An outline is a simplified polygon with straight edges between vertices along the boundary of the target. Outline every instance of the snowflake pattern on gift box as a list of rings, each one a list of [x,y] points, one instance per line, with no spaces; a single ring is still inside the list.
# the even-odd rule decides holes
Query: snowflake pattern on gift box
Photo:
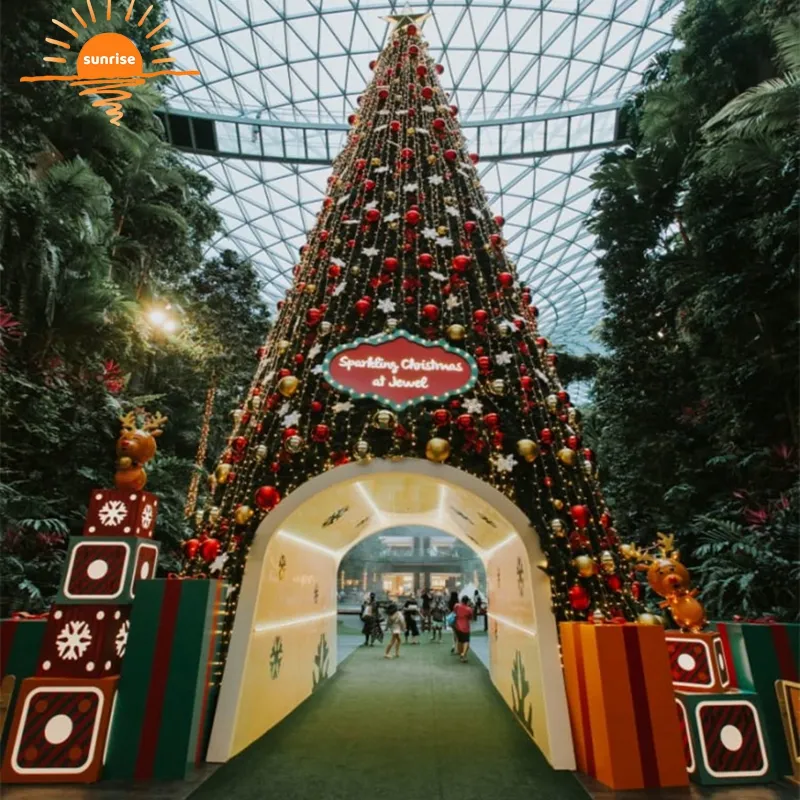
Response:
[[[125,620],[120,627],[115,637],[115,641],[114,643],[116,655],[121,658],[125,655],[126,649],[130,626],[130,620]]]
[[[74,661],[83,657],[92,641],[92,635],[88,624],[81,620],[73,620],[67,622],[56,638],[56,645],[58,654],[61,659]]]
[[[141,524],[144,529],[149,529],[152,523],[154,515],[153,512],[153,507],[150,505],[146,505],[142,513],[141,518]]]
[[[98,516],[101,524],[108,527],[117,526],[124,520],[127,515],[127,509],[125,503],[119,500],[109,500],[99,509]]]

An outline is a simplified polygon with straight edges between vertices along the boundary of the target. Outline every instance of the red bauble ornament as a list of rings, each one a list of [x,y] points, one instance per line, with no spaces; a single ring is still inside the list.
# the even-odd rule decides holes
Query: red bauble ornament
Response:
[[[575,435],[570,435],[567,439],[567,446],[573,450],[577,450],[579,446],[580,442],[579,437]]]
[[[417,261],[418,265],[422,268],[428,269],[432,267],[434,262],[433,256],[428,253],[422,253],[418,256]]]
[[[245,436],[239,436],[234,438],[232,445],[235,452],[241,453],[247,446],[248,440]]]
[[[329,237],[329,231],[327,230],[321,230],[319,233],[319,237],[320,241],[325,242]]]
[[[641,583],[637,581],[633,581],[631,584],[631,593],[635,600],[640,600],[642,593],[642,587]]]
[[[365,191],[370,192],[375,188],[376,184],[374,180],[367,178],[369,179],[365,179],[364,184]]]
[[[422,217],[419,211],[412,209],[405,213],[405,222],[410,225],[415,225],[419,223]]]
[[[390,127],[391,131],[395,132],[399,132],[401,128],[401,124],[398,120],[394,120],[390,123]]]
[[[594,461],[594,454],[592,450],[592,449],[587,447],[583,449],[583,455],[586,460]]]
[[[356,122],[357,118],[357,115],[353,114],[352,114],[348,116],[348,124],[352,125]]]
[[[385,271],[392,273],[396,271],[399,265],[398,259],[393,257],[385,257],[383,266]]]
[[[445,69],[443,65],[438,63],[435,67],[436,73],[440,75],[444,73]]]
[[[377,208],[367,209],[365,216],[366,221],[370,223],[374,223],[381,219],[381,214]]]
[[[488,312],[482,309],[479,309],[473,312],[473,320],[477,323],[482,325],[486,323],[489,317]]]
[[[607,512],[603,512],[600,516],[599,521],[604,530],[608,531],[612,526],[612,521],[611,517]]]
[[[369,63],[369,68],[372,70],[374,70],[377,65],[377,60],[371,60]]]
[[[526,392],[530,391],[533,385],[533,379],[529,376],[525,375],[520,378],[520,385],[523,391]]]
[[[476,153],[470,153],[469,157],[473,164],[477,165],[479,163],[480,159],[479,155]]]
[[[458,154],[456,150],[452,149],[448,149],[443,153],[444,157],[446,161],[454,162],[458,158]]]
[[[423,98],[427,100],[431,99],[433,96],[433,89],[427,86],[422,89],[421,93]]]
[[[613,574],[606,577],[605,581],[607,585],[612,591],[617,592],[621,591],[622,585],[622,581],[619,575]]]
[[[502,245],[502,237],[498,234],[491,234],[489,238],[491,245],[495,247],[498,247]]]
[[[590,512],[588,507],[584,505],[572,505],[569,511],[575,525],[579,528],[585,528],[588,524],[590,516]]]
[[[191,538],[183,543],[183,547],[185,555],[187,559],[192,559],[195,557],[200,546],[200,541],[196,538]]]
[[[418,65],[416,69],[416,72],[418,76],[423,77],[428,74],[427,73],[428,71],[426,66],[422,65]]]
[[[355,166],[356,170],[360,171],[366,168],[367,164],[367,163],[366,159],[360,158],[362,159],[358,159],[355,163]]]
[[[323,313],[317,308],[310,308],[306,313],[306,322],[309,327],[314,327],[319,324],[322,319]]]
[[[571,607],[575,610],[580,611],[584,611],[588,609],[590,604],[590,596],[587,590],[583,587],[576,584],[569,589],[568,593],[568,597]]]
[[[451,116],[455,117],[458,113],[458,108],[456,105],[452,105],[451,104],[450,109]]]
[[[553,432],[548,428],[543,428],[540,432],[539,439],[540,437],[540,441],[546,444],[552,444],[554,439]]]
[[[410,148],[404,148],[400,150],[400,156],[404,159],[411,160],[414,156],[414,151]]]
[[[476,222],[469,220],[464,223],[464,230],[467,235],[472,235],[476,229],[477,225]]]
[[[427,320],[431,322],[435,322],[438,318],[440,313],[437,305],[431,304],[426,304],[422,309],[422,316]]]
[[[442,130],[446,128],[446,123],[444,119],[440,118],[435,118],[432,123],[432,127],[436,130]]]
[[[453,258],[451,263],[454,270],[458,272],[462,272],[466,271],[469,267],[472,261],[471,257],[463,254],[461,254],[454,257]]]
[[[336,264],[331,264],[328,269],[328,276],[333,279],[337,278],[341,275],[341,271],[342,271],[340,266]]]
[[[456,422],[458,428],[463,431],[470,430],[474,424],[474,420],[470,414],[462,414],[457,417]]]
[[[212,562],[216,558],[220,551],[221,544],[219,540],[215,538],[208,538],[200,544],[200,548],[199,549],[201,558],[208,563]]]
[[[356,311],[359,315],[359,316],[364,317],[370,312],[372,304],[370,298],[364,297],[357,301],[354,306]]]
[[[513,275],[508,272],[501,272],[498,277],[500,285],[504,288],[511,288],[513,284]]]
[[[268,511],[274,508],[281,500],[281,496],[278,490],[274,487],[265,485],[258,488],[255,493],[254,498],[255,504],[262,510]]]
[[[477,361],[478,367],[482,374],[488,374],[491,370],[491,359],[487,356],[478,356]]]
[[[313,413],[320,413],[323,409],[323,404],[319,400],[315,400],[311,402],[310,408]]]
[[[442,427],[450,423],[451,419],[451,415],[449,411],[445,409],[437,409],[432,413],[432,417],[434,422],[438,427]]]
[[[322,443],[328,440],[330,436],[330,429],[328,425],[324,424],[318,424],[313,429],[311,435],[312,440],[317,443]]]
[[[536,346],[541,349],[545,349],[550,345],[547,339],[543,337],[536,337],[535,342]]]
[[[409,24],[405,29],[406,34],[409,36],[416,36],[418,31],[417,27],[413,24]]]
[[[505,218],[500,215],[496,215],[494,218],[495,223],[500,227],[504,226],[505,222]]]
[[[500,420],[498,413],[491,412],[484,415],[483,419],[484,423],[490,430],[494,430],[499,426]]]
[[[413,57],[417,56],[419,54],[419,50],[418,46],[415,45],[411,45],[408,50],[408,54]]]

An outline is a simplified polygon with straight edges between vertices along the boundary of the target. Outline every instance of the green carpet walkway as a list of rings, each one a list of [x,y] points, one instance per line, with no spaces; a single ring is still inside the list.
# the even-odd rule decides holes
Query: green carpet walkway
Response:
[[[191,800],[219,799],[234,800],[372,800],[568,800],[588,797],[571,773],[553,771],[519,725],[490,682],[488,672],[473,655],[465,666],[450,654],[448,644],[402,647],[400,660],[384,660],[381,647],[361,648],[340,665],[337,674],[279,725],[217,771],[191,795]]]

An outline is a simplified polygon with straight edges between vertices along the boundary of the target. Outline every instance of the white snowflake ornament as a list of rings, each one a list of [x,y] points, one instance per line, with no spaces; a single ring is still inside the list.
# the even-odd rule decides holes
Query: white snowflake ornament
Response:
[[[517,461],[513,454],[504,455],[498,454],[492,460],[494,467],[498,472],[509,473],[513,470],[517,463]]]
[[[507,365],[511,363],[513,357],[511,353],[507,351],[503,351],[495,356],[495,360],[497,364],[503,366]]]
[[[462,407],[470,414],[478,414],[482,413],[483,409],[483,405],[478,399],[474,398],[468,398],[462,403]]]
[[[130,620],[125,620],[120,627],[115,637],[114,644],[116,655],[120,658],[124,657],[126,650],[130,626]]]
[[[119,500],[108,500],[100,509],[98,513],[99,520],[103,526],[110,527],[118,526],[127,517],[127,508],[124,502]]]
[[[92,634],[87,622],[80,620],[68,621],[56,637],[56,646],[59,657],[64,660],[71,661],[76,661],[83,657],[92,641]]]
[[[378,309],[383,312],[388,314],[394,312],[396,308],[396,304],[389,298],[384,298],[377,303]]]

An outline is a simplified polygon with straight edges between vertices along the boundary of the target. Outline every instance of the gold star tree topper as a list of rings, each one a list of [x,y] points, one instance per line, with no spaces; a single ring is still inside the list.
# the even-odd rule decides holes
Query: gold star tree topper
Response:
[[[420,31],[425,21],[433,15],[428,12],[414,13],[411,9],[410,4],[407,3],[403,10],[400,14],[389,15],[381,18],[383,20],[393,24],[391,33],[403,30],[413,23]]]

